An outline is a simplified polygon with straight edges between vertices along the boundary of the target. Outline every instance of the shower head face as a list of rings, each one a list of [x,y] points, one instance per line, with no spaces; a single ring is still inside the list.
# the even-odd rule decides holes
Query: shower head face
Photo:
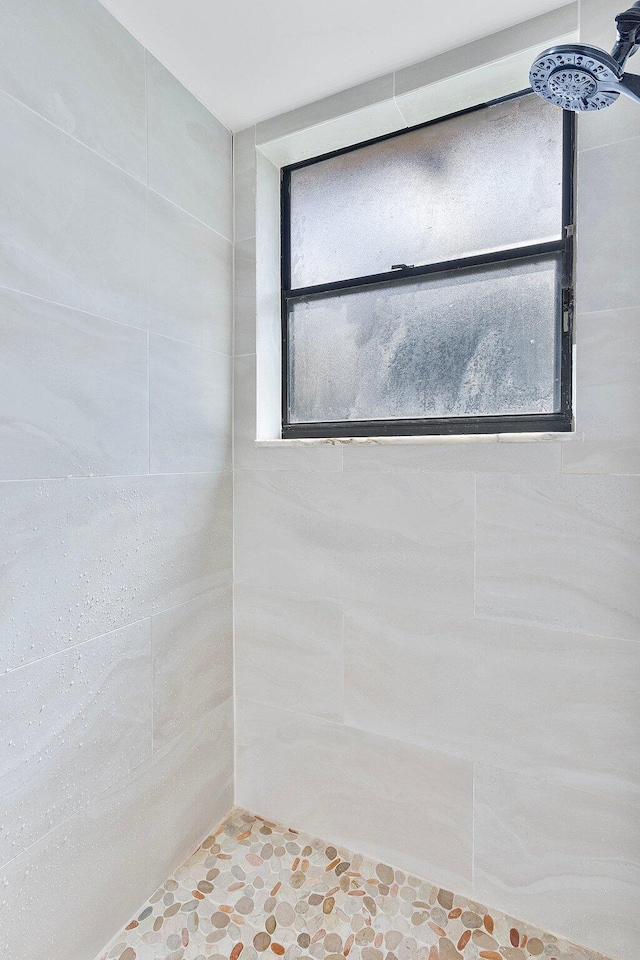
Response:
[[[617,100],[619,93],[615,88],[623,76],[623,69],[608,53],[598,48],[580,44],[568,44],[550,48],[541,53],[532,66],[530,73],[530,81],[533,91],[547,101],[563,109],[576,112],[583,112],[599,110],[609,106]]]

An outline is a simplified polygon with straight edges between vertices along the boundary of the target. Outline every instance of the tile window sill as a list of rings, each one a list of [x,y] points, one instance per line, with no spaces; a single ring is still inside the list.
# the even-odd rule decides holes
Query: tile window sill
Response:
[[[279,438],[254,440],[256,447],[273,447],[285,449],[294,446],[341,445],[410,445],[476,443],[519,443],[564,442],[582,439],[582,435],[575,432],[548,432],[544,433],[525,433],[442,435],[383,437],[349,437],[285,439]]]

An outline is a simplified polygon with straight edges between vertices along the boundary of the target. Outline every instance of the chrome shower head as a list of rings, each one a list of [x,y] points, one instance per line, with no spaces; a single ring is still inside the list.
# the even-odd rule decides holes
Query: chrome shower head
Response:
[[[620,92],[619,87],[624,71],[610,55],[598,48],[579,44],[569,44],[550,48],[541,53],[532,66],[530,73],[530,81],[533,91],[549,102],[564,109],[574,111],[589,111],[603,109],[617,100]]]
[[[640,103],[640,76],[624,74],[624,65],[629,56],[636,52],[640,43],[640,0],[629,9],[616,17],[618,28],[618,38],[611,55],[599,48],[577,43],[556,46],[546,50],[535,60],[530,72],[530,81],[533,91],[549,102],[566,110],[581,112],[599,110],[609,106],[622,94]]]

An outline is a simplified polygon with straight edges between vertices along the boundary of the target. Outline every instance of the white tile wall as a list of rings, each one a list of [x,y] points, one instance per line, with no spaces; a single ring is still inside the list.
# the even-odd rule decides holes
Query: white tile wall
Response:
[[[377,102],[366,85],[258,126],[258,197],[251,159],[254,127],[234,138],[242,172],[236,179],[235,533],[235,580],[238,800],[256,812],[337,840],[443,883],[621,960],[635,956],[640,929],[636,904],[640,896],[640,767],[638,763],[640,655],[638,624],[640,481],[637,422],[638,220],[631,180],[640,158],[637,113],[625,104],[580,120],[577,217],[578,237],[576,437],[559,442],[304,446],[255,446],[255,436],[270,436],[277,410],[256,409],[256,349],[260,358],[258,377],[277,377],[277,336],[268,278],[278,278],[271,257],[274,170],[262,155],[277,163],[359,129],[389,107],[384,77]],[[615,0],[584,0],[395,74],[395,98],[404,110],[432,108],[435,95],[459,96],[447,79],[501,57],[498,81],[510,55],[576,29],[579,10],[583,41],[610,47],[614,36]],[[255,202],[258,212],[255,275],[252,264]],[[331,717],[341,695],[344,714]],[[252,276],[257,276],[257,306],[253,303]],[[344,693],[337,675],[344,658]]]
[[[241,804],[253,808],[261,807],[264,816],[303,824],[315,834],[345,844],[348,838],[357,850],[368,849],[374,857],[420,876],[427,876],[462,893],[470,891],[472,864],[472,763],[348,726],[239,698],[237,702],[237,756]]]
[[[474,787],[475,835],[475,878],[477,894],[483,901],[501,903],[504,909],[525,920],[533,918],[551,932],[561,930],[576,941],[585,942],[609,956],[627,958],[636,952],[638,886],[640,882],[640,833],[638,829],[638,807],[610,802],[601,797],[478,765],[475,769]]]
[[[0,175],[3,197],[0,233],[0,568],[0,808],[0,953],[7,960],[91,960],[138,906],[226,813],[233,801],[231,408],[232,402],[232,135],[151,57],[146,77],[144,50],[97,1],[0,2]]]

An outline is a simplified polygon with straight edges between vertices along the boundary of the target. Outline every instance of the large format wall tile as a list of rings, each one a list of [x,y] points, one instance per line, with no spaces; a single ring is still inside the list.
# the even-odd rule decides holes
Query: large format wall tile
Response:
[[[148,140],[149,184],[151,188],[179,205],[229,239],[233,239],[232,158],[232,140],[230,132],[171,74],[153,57],[147,53]]]
[[[640,306],[623,310],[614,310],[582,315],[577,318],[578,345],[576,362],[577,430],[584,435],[584,441],[563,445],[563,470],[570,473],[626,473],[640,474],[640,425],[637,413],[640,406]]]
[[[152,617],[153,679],[153,737],[154,749],[161,747],[184,732],[204,715],[231,697],[233,692],[233,648],[232,587],[229,583],[186,603]]]
[[[143,331],[22,294],[0,289],[0,337],[3,346],[0,355],[0,480],[99,474],[134,474],[146,472],[148,460],[147,335]]]
[[[469,892],[471,881],[472,807],[472,768],[471,763],[315,718],[269,707],[240,698],[237,703],[238,803],[263,815],[341,843],[348,837],[363,852],[436,882],[451,885],[460,892]]]
[[[640,803],[640,716],[637,710],[637,692],[640,681],[640,643],[606,639],[494,621],[483,621],[387,608],[377,605],[345,604],[345,723],[384,735],[618,799]]]
[[[536,478],[479,475],[477,479],[476,613],[481,616],[633,640],[640,639],[640,513],[640,479],[628,477],[588,477]]]
[[[637,169],[640,152],[640,136],[615,144],[592,149],[580,154],[578,168],[578,243],[576,296],[578,309],[581,313],[635,307],[640,304],[640,294],[637,281],[637,269],[640,258],[640,233],[637,228],[640,217],[640,192],[629,188],[629,172]]]
[[[235,556],[236,582],[315,596],[375,601],[384,598],[392,604],[417,603],[424,607],[471,612],[473,565],[473,477],[456,474],[395,473],[393,486],[383,474],[319,474],[267,471],[236,473]]]
[[[0,0],[2,27],[0,34],[0,89],[20,100],[77,139],[142,181],[146,180],[145,64],[143,48],[126,29],[117,22],[98,0],[58,0],[44,4],[39,0]]]
[[[284,706],[288,709],[312,714],[332,720],[343,720],[343,678],[342,609],[340,604],[331,600],[296,596],[248,586],[235,588],[235,642],[236,686],[238,695],[274,706]]]
[[[234,355],[254,354],[256,350],[256,256],[255,237],[242,241],[236,242],[234,248]]]
[[[255,237],[256,231],[255,209],[256,189],[256,166],[255,127],[251,127],[233,135],[234,216],[234,238],[236,242]]]
[[[3,230],[0,263],[0,285],[43,297],[136,326],[145,326],[146,320],[143,306],[146,187],[17,102],[0,95],[0,180],[3,185]]]
[[[4,811],[0,834],[0,863],[5,863],[100,794],[107,787],[129,774],[151,754],[151,671],[150,620],[145,620],[0,676],[0,723],[3,733],[3,748],[0,757],[0,806]]]
[[[610,802],[588,794],[481,766],[475,767],[474,794],[474,826],[475,844],[474,873],[476,896],[489,904],[497,903],[505,911],[622,960],[635,956],[640,935],[640,921],[637,906],[640,899],[640,808]]]
[[[228,354],[232,354],[232,243],[162,197],[150,193],[148,197],[148,238],[147,291],[148,322],[150,331]]]
[[[463,442],[431,442],[434,438],[429,438],[429,442],[387,444],[367,443],[344,444],[344,470],[409,471],[434,471],[557,474],[561,473],[561,449],[564,443],[547,441],[537,442],[481,442],[469,437]]]
[[[233,802],[232,765],[233,742],[231,701],[227,701],[114,787],[71,821],[67,821],[13,861],[7,869],[0,913],[0,953],[4,960],[32,960],[36,957],[57,960],[92,960],[113,935],[228,812]]]
[[[2,667],[17,666],[112,630],[128,622],[189,600],[219,584],[231,582],[231,483],[228,476],[196,475],[3,483],[0,487],[0,562],[3,572],[0,589],[4,641],[0,659]]]
[[[232,358],[226,355],[160,336],[150,335],[150,469],[152,473],[213,472],[231,468]]]

